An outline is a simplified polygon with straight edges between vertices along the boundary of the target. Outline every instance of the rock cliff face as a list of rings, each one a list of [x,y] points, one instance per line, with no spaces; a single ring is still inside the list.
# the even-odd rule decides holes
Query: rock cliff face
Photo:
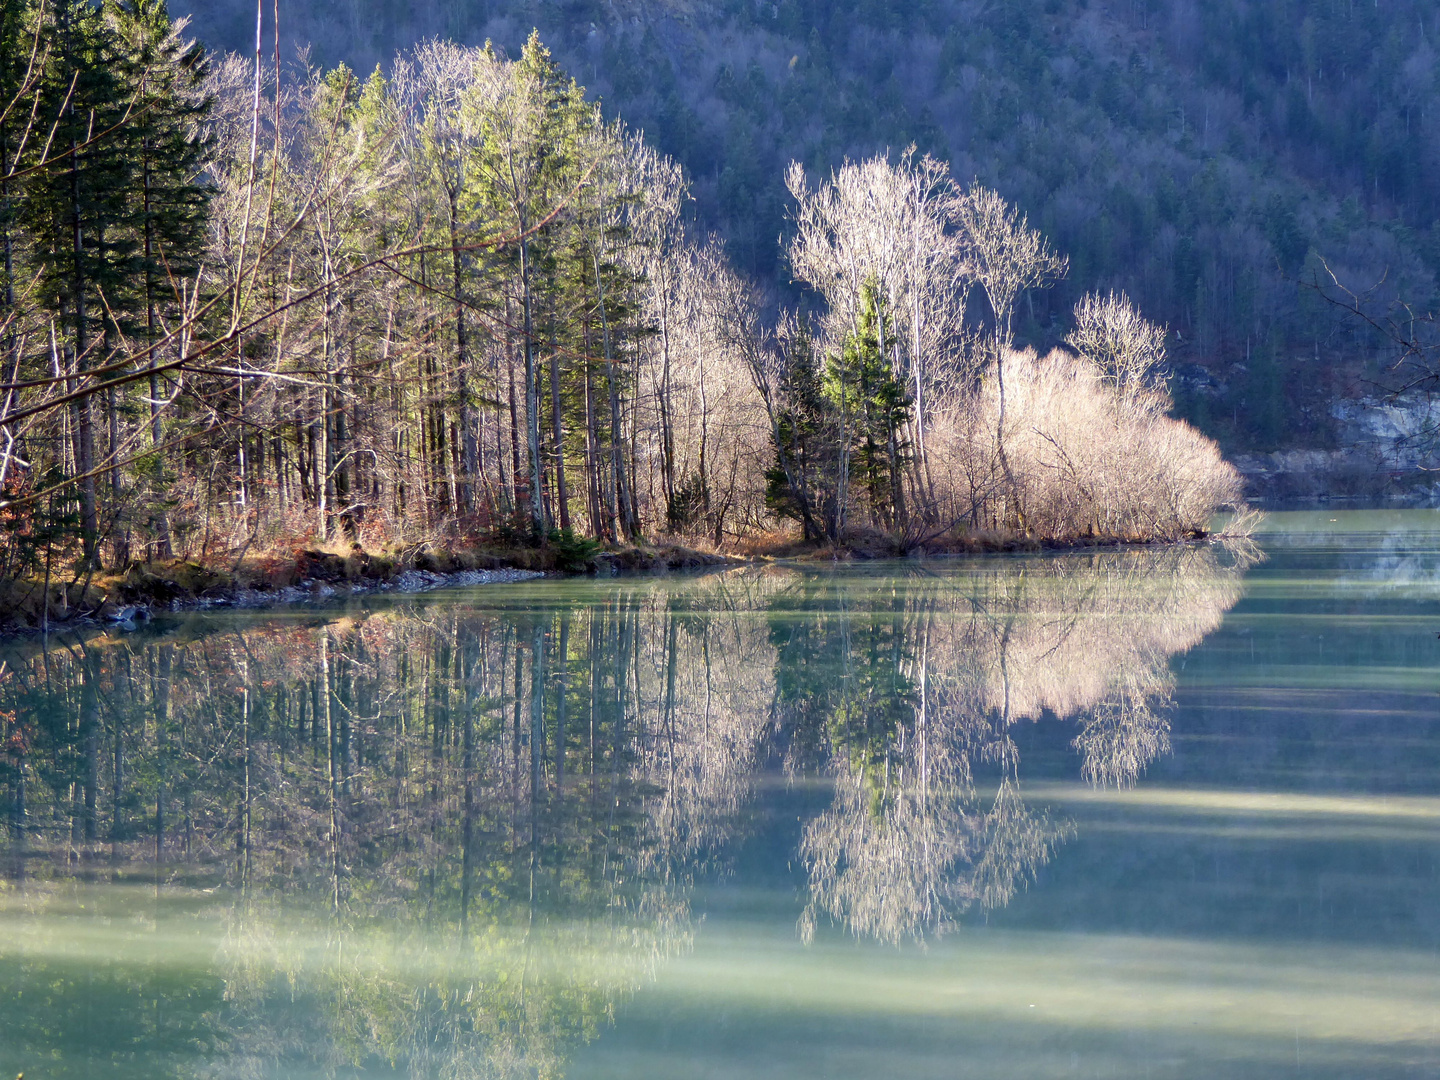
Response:
[[[1437,429],[1440,425],[1440,408],[1431,396],[1417,394],[1398,397],[1368,397],[1334,402],[1330,409],[1337,445],[1328,449],[1301,449],[1237,455],[1234,461],[1255,496],[1324,496],[1347,497],[1387,495],[1423,500],[1440,499],[1440,457],[1437,453]]]

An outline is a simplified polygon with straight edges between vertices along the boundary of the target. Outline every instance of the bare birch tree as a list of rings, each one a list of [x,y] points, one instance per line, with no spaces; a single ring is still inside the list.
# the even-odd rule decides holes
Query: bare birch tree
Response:
[[[1142,390],[1155,388],[1165,361],[1165,328],[1150,322],[1143,317],[1123,292],[1118,294],[1113,291],[1103,297],[1096,293],[1087,293],[1074,307],[1075,328],[1065,337],[1066,342],[1099,367],[1105,379],[1128,397]]]

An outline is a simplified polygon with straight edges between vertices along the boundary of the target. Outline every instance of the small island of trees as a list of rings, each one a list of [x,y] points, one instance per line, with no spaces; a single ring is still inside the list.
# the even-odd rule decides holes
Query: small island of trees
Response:
[[[912,148],[845,165],[819,181],[792,164],[785,260],[810,302],[790,311],[734,271],[720,242],[694,228],[685,171],[584,94],[533,33],[519,55],[428,40],[369,75],[281,63],[257,26],[255,55],[209,57],[157,0],[0,0],[0,236],[4,257],[0,320],[0,602],[36,621],[86,603],[92,582],[154,580],[167,567],[274,584],[295,578],[298,554],[325,549],[376,573],[476,551],[550,551],[548,565],[586,565],[602,547],[665,542],[751,552],[797,542],[830,552],[1179,539],[1203,534],[1215,510],[1239,503],[1241,482],[1210,440],[1170,414],[1163,332],[1120,294],[1086,295],[1075,308],[1067,349],[1040,356],[1013,340],[1015,311],[1068,268],[1017,208]]]

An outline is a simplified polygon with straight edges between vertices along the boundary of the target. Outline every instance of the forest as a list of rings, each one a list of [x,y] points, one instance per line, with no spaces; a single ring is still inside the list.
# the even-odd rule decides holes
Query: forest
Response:
[[[1377,308],[1403,297],[1416,311],[1435,311],[1440,242],[1436,224],[1440,14],[1425,0],[1009,0],[998,5],[966,0],[778,0],[533,0],[527,3],[348,0],[333,5],[283,3],[279,15],[288,56],[304,43],[318,62],[372,66],[413,41],[436,34],[476,45],[489,38],[515,49],[534,25],[576,77],[694,177],[698,220],[726,238],[736,265],[781,295],[804,298],[773,239],[789,228],[784,168],[799,159],[814,175],[915,142],[967,183],[975,177],[1024,209],[1073,264],[1069,278],[1024,299],[1019,337],[1042,352],[1061,342],[1070,309],[1087,290],[1124,291],[1169,331],[1178,411],[1230,451],[1335,446],[1337,403],[1407,383],[1385,370],[1393,356],[1385,339],[1338,315],[1309,285],[1328,267],[1361,294],[1378,284]],[[174,0],[210,43],[243,51],[253,39],[254,5],[244,0]]]
[[[5,274],[0,465],[0,579],[37,582],[48,613],[53,580],[63,605],[96,574],[179,558],[208,565],[284,559],[315,545],[394,557],[499,544],[554,545],[583,561],[600,547],[673,537],[722,549],[798,527],[800,539],[838,549],[875,536],[893,553],[979,535],[1050,541],[1171,540],[1204,533],[1215,510],[1240,503],[1240,482],[1213,442],[1171,414],[1166,335],[1120,290],[1083,292],[1067,317],[1064,346],[1042,353],[1017,341],[1017,322],[1072,268],[1019,207],[914,145],[816,171],[794,161],[783,171],[789,227],[776,252],[811,301],[778,304],[690,211],[694,190],[687,170],[585,94],[533,31],[513,58],[499,47],[425,40],[363,78],[346,66],[286,65],[260,14],[253,55],[209,55],[158,0],[11,0],[4,5],[0,176]]]

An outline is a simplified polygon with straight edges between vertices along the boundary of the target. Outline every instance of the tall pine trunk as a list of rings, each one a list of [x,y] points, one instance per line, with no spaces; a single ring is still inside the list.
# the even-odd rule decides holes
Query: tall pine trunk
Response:
[[[74,349],[73,365],[77,384],[83,383],[84,372],[88,364],[89,339],[86,290],[88,285],[84,271],[84,235],[82,215],[80,165],[80,146],[71,139],[68,170],[71,202],[73,311],[74,315],[73,345]],[[99,533],[94,465],[93,399],[91,394],[87,393],[77,399],[74,409],[76,426],[75,439],[76,470],[80,477],[80,507],[83,559],[87,569],[97,569]]]
[[[523,238],[526,229],[523,214],[520,218],[520,262],[523,305],[523,330],[525,357],[525,397],[527,442],[530,455],[530,511],[532,526],[537,540],[543,539],[549,532],[544,508],[540,446],[540,407],[537,362],[534,344],[533,301],[531,288],[528,239]]]
[[[610,415],[610,439],[614,483],[610,491],[612,520],[617,520],[625,538],[633,542],[637,534],[631,508],[630,490],[627,479],[616,366],[613,357],[599,253],[597,250],[593,256],[602,326],[602,340],[609,395]]]
[[[556,496],[559,525],[562,530],[569,530],[571,526],[564,454],[564,436],[560,381],[560,359],[558,343],[555,339],[552,320],[552,336],[550,354],[550,386],[552,435],[554,444],[556,480]]]
[[[448,191],[449,225],[452,258],[453,294],[456,324],[456,362],[461,400],[463,465],[459,494],[462,505],[458,508],[471,513],[475,511],[475,483],[478,471],[478,450],[475,434],[475,422],[470,376],[468,342],[463,285],[462,263],[458,231],[458,190],[452,187]]]

